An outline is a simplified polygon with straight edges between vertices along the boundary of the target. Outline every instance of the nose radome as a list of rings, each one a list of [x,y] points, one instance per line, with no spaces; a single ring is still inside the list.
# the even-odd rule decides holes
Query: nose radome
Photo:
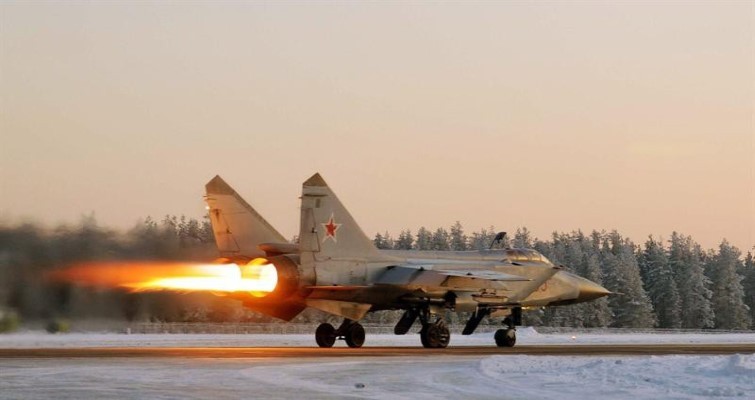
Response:
[[[577,300],[579,302],[583,302],[592,300],[611,294],[611,292],[602,286],[586,279],[582,278],[579,283],[579,294]]]

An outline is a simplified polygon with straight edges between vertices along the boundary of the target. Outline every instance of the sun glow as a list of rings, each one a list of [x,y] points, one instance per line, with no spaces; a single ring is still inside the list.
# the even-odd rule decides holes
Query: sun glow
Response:
[[[162,290],[185,291],[207,291],[218,293],[246,292],[259,297],[266,295],[274,290],[278,280],[276,268],[265,259],[258,258],[242,266],[233,263],[213,264],[142,262],[95,263],[75,266],[54,272],[52,278],[56,280],[90,286],[125,288],[135,291],[157,291]]]

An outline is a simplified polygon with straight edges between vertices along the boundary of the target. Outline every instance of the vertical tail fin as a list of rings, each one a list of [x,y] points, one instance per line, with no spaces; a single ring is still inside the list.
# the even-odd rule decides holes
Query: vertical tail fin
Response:
[[[315,259],[334,258],[366,258],[379,256],[378,250],[357,224],[353,218],[324,180],[319,174],[316,174],[303,183],[301,203],[300,246],[300,252],[313,252]]]
[[[258,213],[233,189],[219,176],[216,176],[206,184],[206,200],[217,246],[222,256],[240,256],[253,257],[264,256],[265,252],[257,247],[262,243],[284,243],[288,241]]]

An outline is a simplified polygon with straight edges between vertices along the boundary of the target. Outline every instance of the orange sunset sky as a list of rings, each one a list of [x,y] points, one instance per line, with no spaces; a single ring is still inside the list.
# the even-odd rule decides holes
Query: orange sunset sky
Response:
[[[641,243],[650,234],[667,238],[675,230],[692,236],[706,248],[715,247],[724,237],[745,252],[755,246],[755,38],[753,2],[489,2],[457,3],[400,2],[378,3],[342,2],[77,2],[67,3],[2,1],[0,9],[0,224],[32,220],[45,224],[74,223],[93,211],[100,224],[126,230],[144,217],[174,214],[201,217],[203,185],[218,173],[288,238],[298,232],[298,197],[303,180],[320,171],[369,236],[383,230],[397,235],[402,228],[449,226],[459,219],[469,232],[491,225],[510,232],[525,225],[538,237],[547,238],[552,231],[615,229]]]

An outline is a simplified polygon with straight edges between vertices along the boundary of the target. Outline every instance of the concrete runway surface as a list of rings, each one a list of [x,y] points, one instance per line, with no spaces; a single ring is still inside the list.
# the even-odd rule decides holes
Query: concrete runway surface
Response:
[[[532,355],[687,355],[755,353],[755,343],[727,343],[725,344],[645,344],[595,345],[524,345],[511,348],[501,348],[493,346],[477,346],[451,347],[444,349],[427,349],[420,347],[367,347],[355,349],[340,347],[325,349],[313,347],[169,347],[115,347],[63,348],[12,348],[0,349],[0,358],[197,358],[215,358],[262,359],[289,358],[305,359],[309,358],[352,357],[415,356],[421,357],[442,356],[504,355],[509,354]]]

